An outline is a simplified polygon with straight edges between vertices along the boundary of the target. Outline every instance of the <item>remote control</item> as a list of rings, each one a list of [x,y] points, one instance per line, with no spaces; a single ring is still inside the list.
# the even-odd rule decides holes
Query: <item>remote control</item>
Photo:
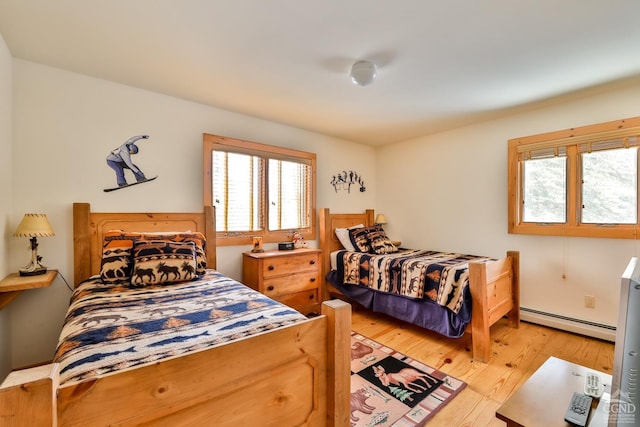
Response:
[[[577,392],[574,392],[570,403],[565,415],[565,421],[566,421],[573,425],[582,427],[586,426],[593,398]]]
[[[587,372],[586,374],[584,388],[584,394],[592,397],[598,400],[602,395],[604,391],[604,386],[599,375],[593,372]]]

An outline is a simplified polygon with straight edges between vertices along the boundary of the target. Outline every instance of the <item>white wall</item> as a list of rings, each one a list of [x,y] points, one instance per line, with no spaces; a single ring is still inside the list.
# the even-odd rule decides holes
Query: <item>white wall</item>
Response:
[[[72,279],[72,229],[71,204],[75,201],[88,201],[96,211],[200,211],[202,202],[202,132],[207,132],[318,153],[318,206],[345,212],[373,208],[388,215],[387,232],[406,246],[500,256],[509,248],[522,251],[522,306],[606,324],[615,324],[619,277],[629,257],[637,253],[636,241],[511,235],[507,234],[507,142],[510,138],[640,115],[636,100],[640,92],[640,85],[609,91],[501,119],[376,149],[174,98],[15,59],[0,44],[0,85],[13,85],[13,98],[0,95],[0,106],[12,102],[13,121],[0,115],[0,158],[3,208],[10,206],[9,214],[4,213],[4,239],[0,243],[10,250],[9,272],[26,263],[29,255],[25,240],[11,237],[11,232],[25,212],[47,212],[57,236],[40,239],[40,251],[46,265],[59,269],[70,283]],[[0,313],[0,345],[8,312],[11,320],[11,362],[12,368],[51,359],[70,292],[60,278],[50,288],[26,291]],[[101,191],[115,183],[115,177],[104,161],[107,153],[132,135],[143,133],[152,137],[141,143],[136,162],[149,175],[160,175],[156,181],[111,193]],[[343,170],[354,170],[364,177],[367,192],[334,193],[330,178]],[[218,269],[236,279],[241,277],[241,253],[249,247],[220,247]],[[596,309],[583,308],[583,298],[585,293],[596,295]]]
[[[12,127],[12,58],[3,38],[0,34],[0,202],[0,279],[9,273],[9,264],[8,245],[12,230],[8,227],[9,216],[11,212],[12,204],[11,198],[12,190],[11,141]],[[10,317],[7,310],[0,310],[0,378],[4,378],[11,368],[10,337],[10,330],[9,325]]]
[[[377,206],[386,213],[389,222],[387,229],[393,239],[401,239],[406,246],[453,251],[498,257],[510,249],[521,251],[521,305],[528,308],[608,325],[616,324],[620,277],[630,257],[637,255],[638,247],[636,241],[628,240],[511,235],[507,234],[507,140],[517,137],[632,117],[640,115],[640,85],[636,84],[603,92],[500,119],[384,147],[378,151]],[[596,296],[596,309],[584,308],[585,294]]]
[[[15,226],[25,211],[47,213],[56,233],[55,237],[39,239],[39,251],[45,265],[59,269],[68,281],[72,282],[72,203],[76,201],[90,202],[94,211],[164,211],[185,212],[202,210],[202,132],[212,133],[317,153],[318,207],[346,210],[363,210],[374,206],[376,192],[374,187],[375,149],[368,147],[154,93],[20,60],[14,59],[13,205],[11,226]],[[51,288],[26,291],[10,305],[12,325],[12,363],[14,368],[51,359],[70,293],[60,278]],[[140,153],[135,156],[136,163],[148,176],[159,175],[153,182],[109,193],[101,191],[115,184],[115,174],[104,162],[108,152],[132,136],[147,133],[151,139],[139,142]],[[369,185],[366,192],[334,193],[330,177],[344,169],[358,171]],[[220,247],[218,251],[218,269],[234,278],[241,279],[241,254],[247,247]],[[15,269],[27,262],[26,242],[11,238],[11,266]]]

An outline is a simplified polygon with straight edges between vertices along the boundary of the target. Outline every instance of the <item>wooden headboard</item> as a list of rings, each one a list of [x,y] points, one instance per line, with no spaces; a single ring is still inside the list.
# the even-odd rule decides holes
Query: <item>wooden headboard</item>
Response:
[[[324,251],[332,252],[344,248],[337,238],[334,231],[337,228],[348,228],[360,224],[370,226],[374,224],[374,209],[368,209],[361,213],[330,213],[329,208],[322,208],[319,213],[320,241],[320,248]]]
[[[328,298],[326,282],[325,278],[330,269],[330,253],[344,248],[337,238],[334,231],[337,228],[348,228],[360,224],[367,226],[374,225],[374,209],[368,209],[361,213],[338,213],[332,214],[329,208],[323,208],[319,210],[319,244],[322,251],[322,279],[324,294],[324,299]]]
[[[89,203],[73,203],[74,258],[74,286],[94,275],[99,274],[102,255],[102,244],[104,234],[111,230],[119,230],[137,232],[195,231],[203,233],[207,240],[206,248],[207,268],[216,268],[216,248],[215,215],[214,208],[206,205],[201,213],[101,213],[91,212]]]

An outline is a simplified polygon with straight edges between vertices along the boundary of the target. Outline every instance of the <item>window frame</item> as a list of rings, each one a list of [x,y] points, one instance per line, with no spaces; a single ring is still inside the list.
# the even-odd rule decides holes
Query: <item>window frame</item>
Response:
[[[582,223],[580,219],[581,211],[581,171],[579,145],[617,139],[636,137],[636,146],[640,145],[640,117],[631,118],[517,138],[508,140],[508,233],[513,234],[520,234],[633,239],[638,238],[637,230],[640,224],[640,211],[635,224],[604,224]],[[565,147],[567,160],[566,208],[566,223],[546,223],[522,222],[523,202],[523,175],[521,153],[537,149]],[[640,170],[640,161],[637,168]]]
[[[212,174],[213,168],[212,151],[226,151],[247,154],[262,157],[266,159],[290,160],[311,165],[311,180],[309,200],[309,226],[297,230],[305,240],[315,240],[317,227],[316,210],[316,154],[307,152],[211,134],[203,133],[203,201],[205,206],[213,206],[212,183]],[[270,243],[291,240],[292,230],[283,230],[269,231],[268,226],[268,218],[264,218],[265,226],[263,230],[236,232],[216,231],[217,245],[222,246],[253,244],[253,237],[262,237],[263,242]],[[266,216],[269,207],[263,207]]]

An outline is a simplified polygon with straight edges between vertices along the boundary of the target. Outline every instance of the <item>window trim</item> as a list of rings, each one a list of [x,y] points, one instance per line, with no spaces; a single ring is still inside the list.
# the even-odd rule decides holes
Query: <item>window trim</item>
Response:
[[[310,223],[309,227],[296,230],[307,240],[315,240],[317,232],[316,203],[316,154],[307,152],[216,135],[203,133],[203,202],[205,206],[213,206],[212,189],[212,154],[213,150],[241,153],[281,160],[289,160],[306,164],[311,166],[311,180],[309,200]],[[217,245],[222,246],[252,244],[253,237],[262,237],[264,243],[271,243],[291,240],[292,230],[269,231],[266,226],[264,230],[230,233],[223,231],[216,231]]]
[[[640,139],[640,117],[608,122],[517,138],[508,140],[508,233],[513,234],[520,234],[612,238],[637,239],[639,224],[589,224],[580,222],[581,189],[579,183],[580,172],[578,144],[634,137]],[[522,183],[522,165],[521,154],[528,151],[565,147],[567,160],[567,223],[522,223],[523,196]],[[640,221],[640,213],[636,221]],[[637,167],[640,171],[640,162]]]

